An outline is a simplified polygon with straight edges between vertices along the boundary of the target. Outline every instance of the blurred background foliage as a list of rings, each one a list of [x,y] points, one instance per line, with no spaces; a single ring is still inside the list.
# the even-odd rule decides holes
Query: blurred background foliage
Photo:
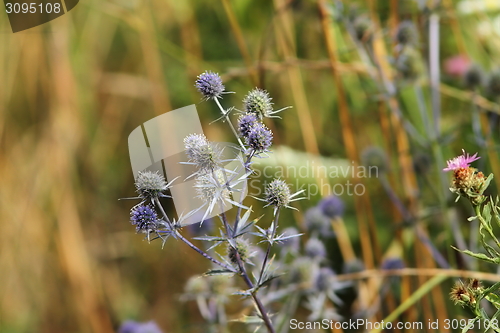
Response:
[[[307,159],[340,165],[358,164],[365,147],[381,147],[387,156],[386,172],[379,178],[351,179],[367,188],[363,196],[342,196],[348,205],[344,218],[347,234],[358,258],[374,277],[368,285],[380,286],[379,268],[392,257],[417,270],[403,277],[399,290],[381,295],[373,305],[374,295],[360,293],[358,303],[372,305],[374,319],[383,320],[431,278],[438,261],[424,239],[429,239],[453,269],[475,270],[478,277],[490,270],[456,254],[448,245],[474,244],[474,231],[464,219],[471,214],[466,205],[455,205],[447,189],[448,175],[440,173],[446,159],[458,155],[463,148],[472,153],[479,151],[482,157],[477,165],[486,173],[498,171],[498,90],[480,87],[476,94],[465,86],[462,76],[472,62],[484,68],[486,86],[500,63],[500,4],[493,0],[422,0],[352,1],[294,0],[189,0],[181,1],[159,0],[85,0],[69,13],[45,25],[12,35],[6,14],[0,14],[0,71],[3,84],[0,93],[0,332],[113,332],[125,319],[155,320],[165,332],[204,332],[204,324],[194,304],[178,301],[188,277],[204,272],[209,266],[199,255],[174,240],[148,245],[129,223],[130,203],[116,199],[135,195],[126,137],[140,124],[167,111],[196,103],[207,136],[213,141],[232,141],[231,133],[222,123],[208,124],[218,117],[216,106],[202,102],[194,86],[195,77],[205,70],[219,71],[232,94],[224,96],[223,105],[241,107],[241,98],[255,86],[269,90],[276,107],[294,106],[269,124],[275,135],[275,149],[297,161]],[[455,271],[444,283],[430,287],[423,298],[416,299],[397,319],[409,321],[469,317],[468,313],[452,305],[447,296],[454,276],[469,276]],[[394,39],[399,22],[411,19],[419,32],[414,75],[401,79],[394,62],[397,46]],[[433,115],[432,82],[429,78],[429,23],[432,15],[439,20],[439,82],[434,87],[440,99],[439,136],[424,121]],[[344,23],[365,19],[370,30],[357,41],[350,36]],[[283,225],[305,229],[302,213],[287,212],[283,217]],[[335,240],[331,240],[332,264],[340,275],[343,261]],[[303,212],[321,199],[319,194],[296,205]],[[382,77],[398,87],[392,94],[387,92]],[[413,218],[407,220],[397,204],[405,205]],[[345,183],[347,179],[328,179],[329,184]],[[416,137],[404,126],[407,122],[418,132]],[[250,199],[258,217],[263,211]],[[478,119],[479,133],[473,129],[475,115]],[[311,178],[302,184],[323,181]]]

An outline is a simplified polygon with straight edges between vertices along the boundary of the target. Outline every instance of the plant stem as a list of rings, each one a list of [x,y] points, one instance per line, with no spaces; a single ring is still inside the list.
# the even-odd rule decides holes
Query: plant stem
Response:
[[[239,137],[230,119],[229,118],[228,111],[225,110],[222,106],[217,98],[214,98],[214,99],[216,103],[230,127],[238,142],[243,150],[244,151],[246,150],[245,146],[244,146]]]
[[[268,244],[268,245],[262,266],[260,272],[258,282],[257,284],[260,286],[264,271],[269,258],[271,249],[275,236],[278,224],[279,215],[280,213],[280,209],[278,208],[276,212],[275,218],[273,222],[273,229],[271,235],[271,239]]]
[[[234,236],[237,232],[238,228],[238,224],[241,218],[242,204],[244,198],[243,196],[247,189],[247,182],[245,178],[245,180],[240,197],[239,203],[240,205],[238,208],[232,236],[234,237]],[[244,165],[245,171],[245,177],[249,175],[252,172],[250,168],[250,162],[254,155],[255,151],[252,149],[251,153],[248,154],[247,159]]]
[[[197,247],[188,240],[181,235],[176,229],[175,231],[175,226],[170,222],[169,223],[169,224],[172,230],[174,230],[176,236],[194,250],[200,254],[207,259],[220,266],[234,273],[238,272],[232,267],[215,259],[205,252]],[[168,217],[163,208],[158,198],[154,198],[155,202],[159,208],[164,218],[168,221],[170,221]]]
[[[249,277],[243,262],[237,250],[236,249],[235,255],[240,274],[250,290],[250,293],[259,312],[267,328],[269,333],[275,333],[272,323],[265,309],[265,308],[260,300],[257,295],[257,291],[254,290],[254,286]],[[228,228],[228,223],[227,218],[225,212],[222,212],[220,215],[226,228],[226,232],[229,236],[230,231]]]

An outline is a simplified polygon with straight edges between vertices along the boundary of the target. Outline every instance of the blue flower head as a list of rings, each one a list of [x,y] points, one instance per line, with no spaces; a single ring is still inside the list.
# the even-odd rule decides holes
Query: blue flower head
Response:
[[[205,71],[204,73],[200,74],[197,78],[195,85],[198,90],[202,95],[204,100],[219,98],[221,97],[225,90],[221,77],[216,73],[209,71]]]
[[[130,320],[126,320],[120,327],[118,331],[118,333],[163,333],[155,322],[153,321],[142,323],[137,322]]]
[[[263,124],[258,121],[255,125],[250,128],[248,135],[245,139],[247,145],[251,148],[257,153],[261,153],[267,151],[269,147],[270,147],[272,143],[273,135],[271,131]]]
[[[247,138],[252,128],[257,122],[257,118],[255,114],[251,113],[247,113],[247,114],[240,116],[238,120],[238,129],[239,133],[243,138]]]
[[[149,205],[141,205],[135,206],[131,211],[131,223],[136,226],[136,232],[148,232],[157,228],[157,224],[158,218],[157,214],[153,208]]]
[[[334,195],[333,195],[323,198],[318,204],[318,206],[325,217],[332,218],[340,217],[344,214],[345,206],[343,201],[338,197]]]

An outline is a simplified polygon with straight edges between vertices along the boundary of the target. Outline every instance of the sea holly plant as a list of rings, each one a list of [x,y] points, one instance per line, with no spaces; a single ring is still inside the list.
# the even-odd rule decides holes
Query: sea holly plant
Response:
[[[272,144],[273,134],[264,122],[268,118],[276,118],[278,113],[286,108],[274,110],[272,100],[267,91],[257,88],[249,92],[243,100],[243,110],[238,111],[237,126],[233,125],[231,114],[236,108],[224,108],[221,103],[222,96],[227,93],[219,74],[208,71],[198,76],[195,85],[205,101],[214,101],[221,113],[220,120],[228,124],[239,145],[238,167],[224,167],[223,148],[207,139],[204,135],[197,133],[190,134],[184,140],[187,163],[196,170],[187,178],[193,181],[198,198],[202,203],[199,208],[173,219],[162,206],[161,198],[170,198],[166,193],[177,179],[167,183],[160,173],[145,171],[138,173],[135,184],[138,195],[135,199],[141,202],[131,209],[130,220],[138,233],[142,233],[150,241],[157,239],[166,242],[169,237],[182,241],[211,262],[213,267],[204,277],[189,282],[187,288],[197,301],[203,317],[213,323],[228,321],[223,311],[212,312],[213,308],[219,309],[226,301],[227,294],[220,298],[221,293],[228,292],[251,300],[255,313],[247,312],[238,320],[275,332],[279,319],[268,310],[271,303],[290,294],[290,289],[279,289],[276,284],[270,285],[277,278],[274,245],[284,246],[300,235],[296,232],[280,232],[279,227],[280,212],[284,209],[296,209],[291,206],[294,201],[302,199],[303,190],[293,193],[285,181],[281,179],[275,179],[265,186],[262,197],[256,198],[266,203],[263,207],[272,207],[272,217],[251,217],[252,209],[244,204],[246,181],[253,173],[252,160],[266,157]],[[207,246],[200,248],[183,235],[183,228],[188,225],[187,219],[196,216],[204,223],[214,214],[219,222],[219,231],[214,235],[193,238]],[[308,261],[309,267],[317,267],[321,281],[332,279],[335,274]],[[227,283],[227,275],[242,278],[244,289],[239,291]],[[226,212],[227,205],[235,206],[236,216],[231,220]],[[332,299],[338,300],[333,293],[332,283],[322,289],[328,289]],[[324,256],[324,250],[315,256]],[[216,251],[222,247],[225,251]]]
[[[448,161],[444,171],[453,171],[453,177],[450,190],[457,195],[457,202],[460,197],[469,200],[476,214],[467,220],[471,221],[478,220],[480,242],[486,253],[478,253],[467,250],[454,249],[477,259],[494,264],[500,265],[500,242],[493,230],[493,224],[500,228],[500,209],[498,196],[494,199],[490,196],[486,195],[485,192],[493,178],[493,173],[486,178],[483,173],[469,165],[480,158],[475,154],[471,156],[463,150],[463,154]],[[492,329],[496,332],[500,332],[500,325],[498,325],[500,314],[500,282],[486,288],[475,278],[466,283],[458,281],[452,289],[450,296],[455,303],[464,307],[468,307],[476,317],[462,331],[466,332],[473,327],[477,321],[483,321],[492,324],[484,330]],[[497,311],[490,317],[481,303],[482,299],[488,301]]]

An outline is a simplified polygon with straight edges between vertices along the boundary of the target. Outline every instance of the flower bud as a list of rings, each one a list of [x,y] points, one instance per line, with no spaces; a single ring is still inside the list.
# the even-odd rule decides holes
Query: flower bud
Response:
[[[268,92],[264,90],[259,88],[255,88],[247,94],[243,100],[244,110],[248,113],[254,113],[259,119],[263,119],[265,117],[269,117],[273,110],[272,101],[271,103],[272,98],[269,96]]]
[[[480,86],[483,84],[484,76],[483,70],[477,65],[471,65],[465,72],[463,76],[463,81],[466,88],[471,89],[475,89],[475,88]]]
[[[488,93],[492,95],[492,96],[496,96],[500,95],[500,69],[498,69],[489,74],[486,85]]]
[[[203,172],[209,172],[217,168],[221,161],[220,157],[221,153],[220,149],[215,145],[210,143],[207,139],[203,134],[189,134],[184,140],[185,152],[188,157],[190,162],[196,165],[199,170]]]
[[[368,147],[362,151],[361,156],[361,160],[362,164],[369,168],[372,167],[376,167],[379,175],[385,173],[389,170],[389,165],[387,157],[383,149],[379,147]]]
[[[412,21],[403,21],[398,26],[395,38],[397,42],[398,43],[402,45],[410,45],[414,46],[417,44],[418,40],[418,33],[416,28]]]
[[[167,189],[167,184],[163,176],[156,172],[147,171],[143,171],[138,173],[135,184],[137,192],[141,198],[147,199],[159,197],[161,193]]]
[[[267,185],[265,192],[265,200],[268,204],[277,207],[275,208],[280,208],[284,207],[288,205],[290,201],[290,191],[289,187],[286,182],[280,179],[276,179]]]

